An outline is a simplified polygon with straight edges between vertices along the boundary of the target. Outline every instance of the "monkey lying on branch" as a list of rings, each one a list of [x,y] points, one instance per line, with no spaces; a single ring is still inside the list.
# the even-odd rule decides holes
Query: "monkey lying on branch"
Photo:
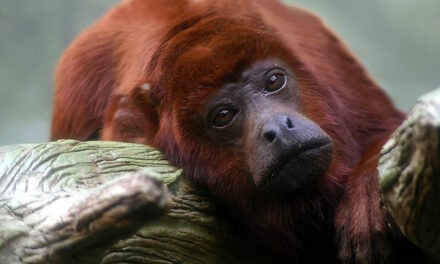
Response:
[[[222,215],[235,232],[242,233],[273,262],[328,263],[390,263],[399,251],[381,209],[377,171],[379,150],[404,117],[333,33],[315,16],[301,9],[285,6],[275,0],[237,1],[173,1],[165,2],[132,0],[123,2],[77,38],[63,56],[57,70],[54,115],[52,125],[52,139],[69,138],[81,140],[100,139],[148,144],[160,150],[171,163],[184,169],[186,181],[209,191]],[[131,212],[130,206],[111,213]]]
[[[102,141],[80,142],[72,140],[62,140],[57,142],[0,147],[0,263],[111,263],[128,261],[141,264],[152,263],[273,263],[269,252],[255,243],[252,237],[238,229],[230,222],[213,197],[206,190],[189,182],[181,170],[169,164],[161,153],[145,145]],[[424,97],[410,113],[408,118],[394,134],[383,150],[379,170],[384,209],[396,235],[403,235],[423,249],[425,254],[438,261],[440,222],[438,203],[440,151],[440,90]],[[410,255],[407,260],[415,259],[414,263],[423,263],[419,255]],[[316,247],[317,255],[322,249]],[[403,256],[409,252],[398,252]]]

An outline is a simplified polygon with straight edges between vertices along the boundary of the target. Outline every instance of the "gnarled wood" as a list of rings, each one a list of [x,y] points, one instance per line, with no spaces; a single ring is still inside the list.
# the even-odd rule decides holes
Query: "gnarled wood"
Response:
[[[379,168],[381,190],[386,210],[397,229],[412,242],[436,257],[440,257],[440,89],[422,97],[413,108],[409,114],[407,119],[394,134],[382,150]]]
[[[264,263],[264,253],[255,249],[252,242],[237,234],[228,231],[229,227],[221,218],[208,193],[191,185],[182,176],[182,170],[170,165],[159,152],[147,146],[127,143],[105,142],[82,142],[67,140],[48,143],[12,146],[0,148],[0,257],[0,263],[113,263],[117,262],[144,263]]]

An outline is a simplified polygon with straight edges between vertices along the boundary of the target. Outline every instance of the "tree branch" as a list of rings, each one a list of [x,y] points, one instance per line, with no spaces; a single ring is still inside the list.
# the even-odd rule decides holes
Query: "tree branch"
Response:
[[[422,97],[416,104],[408,115],[407,119],[397,130],[383,148],[379,165],[380,183],[383,199],[386,209],[395,228],[411,241],[435,257],[440,257],[440,88]]]

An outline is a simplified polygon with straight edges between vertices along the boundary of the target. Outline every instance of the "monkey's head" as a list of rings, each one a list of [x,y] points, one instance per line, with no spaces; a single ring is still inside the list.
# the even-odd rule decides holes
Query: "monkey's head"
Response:
[[[331,138],[318,123],[320,116],[308,114],[308,98],[312,92],[303,92],[313,86],[307,84],[307,74],[292,52],[286,49],[277,36],[258,19],[207,16],[183,21],[171,28],[151,61],[148,71],[148,96],[142,95],[141,89],[132,96],[144,100],[137,100],[144,110],[151,136],[148,142],[161,150],[176,164],[185,168],[189,177],[205,185],[216,194],[227,199],[235,199],[263,194],[276,196],[297,193],[315,188],[328,169],[332,159],[333,146]]]

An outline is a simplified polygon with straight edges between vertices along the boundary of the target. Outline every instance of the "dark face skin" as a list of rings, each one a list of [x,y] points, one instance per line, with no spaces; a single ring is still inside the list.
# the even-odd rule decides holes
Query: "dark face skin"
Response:
[[[208,134],[220,138],[224,144],[236,144],[245,154],[245,158],[253,181],[259,193],[285,194],[313,186],[326,171],[331,161],[332,151],[332,142],[329,136],[314,122],[301,114],[298,86],[293,73],[285,63],[277,59],[265,59],[255,63],[243,71],[238,81],[226,83],[208,102],[205,112],[205,119],[209,128]]]

